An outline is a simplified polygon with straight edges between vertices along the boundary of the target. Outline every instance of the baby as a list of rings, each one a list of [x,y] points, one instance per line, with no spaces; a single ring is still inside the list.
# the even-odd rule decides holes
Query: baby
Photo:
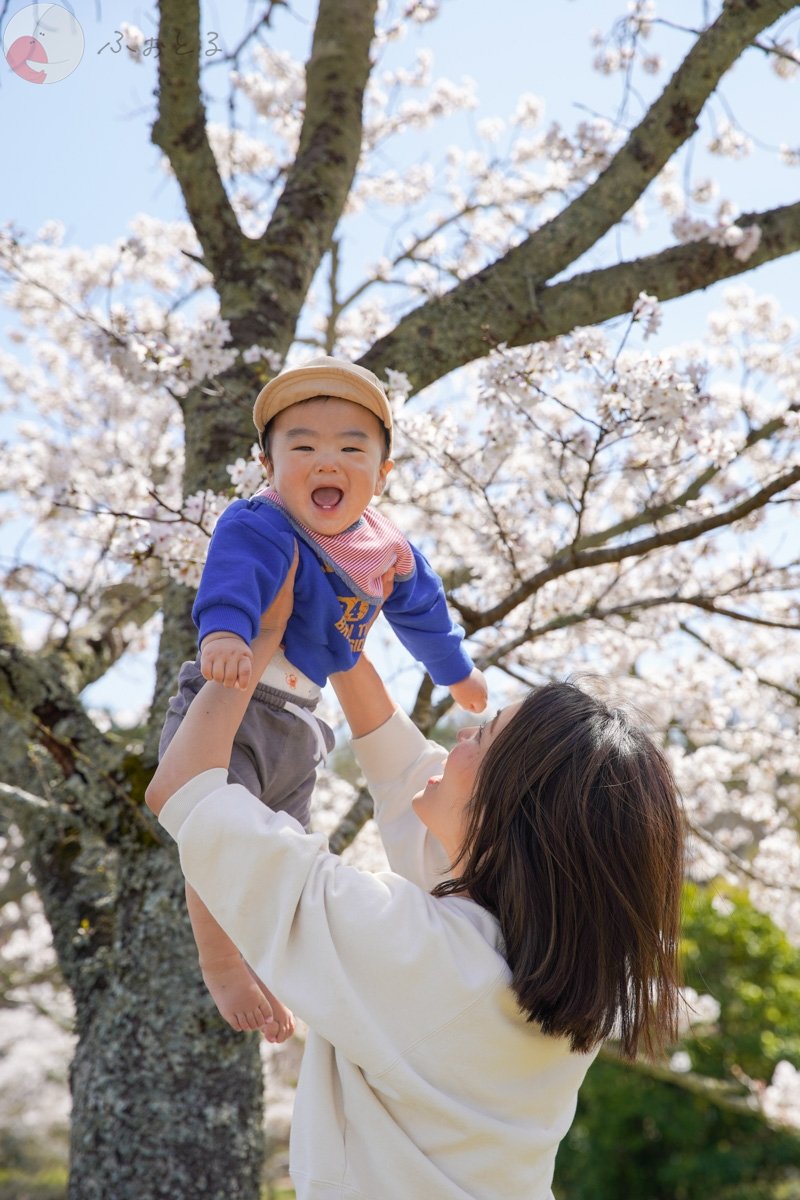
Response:
[[[285,579],[298,548],[293,610],[282,647],[260,679],[236,738],[229,774],[274,809],[288,812],[307,828],[317,764],[333,746],[333,732],[313,712],[329,674],[351,669],[360,655],[368,629],[380,606],[402,644],[425,666],[434,683],[447,686],[457,704],[475,713],[486,707],[487,685],[462,646],[463,632],[450,620],[442,583],[419,550],[386,518],[369,505],[382,492],[391,468],[392,416],[385,390],[372,372],[343,360],[321,356],[302,366],[281,371],[258,395],[253,412],[268,486],[249,500],[237,500],[222,514],[214,533],[193,610],[200,641],[200,663],[185,663],[179,676],[179,694],[171,700],[161,740],[162,754],[205,679],[231,687],[245,687],[251,673],[251,644],[262,616]],[[195,893],[187,886],[187,900],[204,980],[222,1016],[236,1029],[260,1029],[270,1041],[284,1041],[295,1028],[291,1014],[256,978]],[[395,574],[391,596],[383,600],[383,575],[391,568]]]

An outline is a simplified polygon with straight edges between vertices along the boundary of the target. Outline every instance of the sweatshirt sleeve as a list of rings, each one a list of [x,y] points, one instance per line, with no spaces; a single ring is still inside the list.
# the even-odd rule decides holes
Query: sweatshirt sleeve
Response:
[[[273,600],[290,567],[294,550],[294,538],[288,526],[274,520],[265,506],[245,501],[235,501],[221,516],[214,531],[192,612],[201,640],[210,633],[221,631],[234,632],[250,644],[258,631],[261,615]]]
[[[224,771],[215,770],[194,779],[172,797],[162,811],[161,822],[177,840],[184,875],[253,969],[300,1018],[365,1071],[381,1072],[394,1062],[399,1052],[419,1039],[421,1023],[438,997],[431,995],[431,982],[440,978],[446,957],[470,972],[475,955],[475,931],[469,921],[453,922],[448,906],[397,874],[374,875],[347,865],[329,852],[322,834],[307,834],[288,814],[272,812],[240,785],[224,782]],[[454,978],[445,971],[448,987],[447,1002],[452,1002]],[[395,1003],[399,993],[408,997],[403,1005]]]
[[[416,571],[410,580],[397,584],[383,606],[383,612],[399,640],[415,659],[423,664],[435,684],[446,686],[460,681],[470,674],[473,664],[462,643],[465,632],[451,620],[441,580],[420,551],[412,545]]]
[[[426,739],[402,710],[397,710],[387,722],[372,733],[353,741],[352,747],[365,776],[375,807],[375,818],[391,869],[429,891],[447,876],[448,860],[441,844],[432,836],[413,810],[411,802],[415,794],[423,789],[428,779],[441,772],[447,753],[442,747]]]

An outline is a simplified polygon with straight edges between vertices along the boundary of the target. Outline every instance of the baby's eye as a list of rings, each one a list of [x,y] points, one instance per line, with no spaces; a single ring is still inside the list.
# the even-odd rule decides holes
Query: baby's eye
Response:
[[[343,446],[343,452],[348,453],[363,453],[363,448],[359,446]]]
[[[309,445],[298,445],[292,447],[292,450],[295,451],[309,452],[313,450],[313,447]]]

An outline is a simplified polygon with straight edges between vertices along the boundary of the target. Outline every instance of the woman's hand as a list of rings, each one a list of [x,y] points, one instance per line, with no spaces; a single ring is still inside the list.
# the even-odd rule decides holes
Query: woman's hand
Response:
[[[294,585],[299,559],[299,553],[296,541],[294,547],[294,556],[285,580],[268,609],[261,616],[259,636],[278,634],[282,638],[293,609],[294,599]]]

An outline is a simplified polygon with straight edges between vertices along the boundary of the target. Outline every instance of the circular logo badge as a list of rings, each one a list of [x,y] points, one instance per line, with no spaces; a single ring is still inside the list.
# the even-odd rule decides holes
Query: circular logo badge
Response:
[[[16,75],[25,81],[37,84],[51,84],[59,82],[71,74],[81,61],[84,50],[84,34],[80,24],[71,12],[59,4],[33,4],[20,9],[7,23],[3,36],[3,50],[9,66]]]

